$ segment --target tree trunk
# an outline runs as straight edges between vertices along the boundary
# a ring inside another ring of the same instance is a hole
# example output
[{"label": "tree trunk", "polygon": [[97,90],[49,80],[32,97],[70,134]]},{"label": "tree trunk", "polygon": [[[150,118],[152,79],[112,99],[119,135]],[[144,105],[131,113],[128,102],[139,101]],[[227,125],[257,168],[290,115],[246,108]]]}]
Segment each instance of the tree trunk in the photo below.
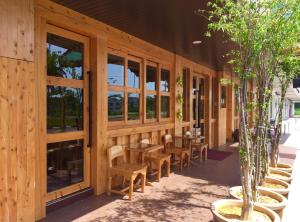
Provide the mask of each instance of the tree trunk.
[{"label": "tree trunk", "polygon": [[288,85],[289,85],[289,81],[285,80],[287,81],[282,80],[281,85],[281,95],[279,104],[276,116],[275,123],[275,127],[274,131],[275,131],[273,140],[272,141],[271,160],[271,167],[275,167],[276,169],[277,165],[279,152],[279,143],[280,141],[282,128],[283,112],[284,101]]},{"label": "tree trunk", "polygon": [[241,79],[241,87],[239,91],[239,97],[240,113],[239,111],[240,119],[240,129],[239,144],[240,152],[241,174],[241,180],[243,195],[243,205],[241,219],[245,221],[250,220],[253,210],[253,203],[252,188],[251,183],[252,185],[253,160],[252,140],[248,125],[246,106],[247,102],[247,83],[246,79]]}]

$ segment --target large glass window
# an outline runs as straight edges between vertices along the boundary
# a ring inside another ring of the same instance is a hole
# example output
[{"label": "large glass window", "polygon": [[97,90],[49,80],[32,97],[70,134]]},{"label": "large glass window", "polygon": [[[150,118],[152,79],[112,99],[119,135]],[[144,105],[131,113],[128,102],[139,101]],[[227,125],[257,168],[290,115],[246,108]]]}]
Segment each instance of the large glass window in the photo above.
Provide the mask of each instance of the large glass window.
[{"label": "large glass window", "polygon": [[138,120],[139,118],[139,101],[140,103],[139,94],[137,93],[128,93],[128,120]]},{"label": "large glass window", "polygon": [[129,60],[128,63],[128,72],[127,70],[128,76],[128,87],[135,88],[139,88],[140,74],[140,64],[138,62],[132,61]]},{"label": "large glass window", "polygon": [[108,72],[107,80],[108,84],[112,85],[123,86],[124,86],[124,58],[117,56],[109,54],[108,55],[108,59],[107,74]]},{"label": "large glass window", "polygon": [[153,119],[157,117],[156,114],[156,95],[147,95],[146,98],[146,118],[149,119]]},{"label": "large glass window", "polygon": [[54,133],[61,132],[83,130],[83,89],[77,88],[64,87],[56,86],[47,86],[47,129],[48,133]]},{"label": "large glass window", "polygon": [[146,72],[146,89],[149,90],[156,90],[156,86],[157,74],[157,69],[154,67],[147,65]]},{"label": "large glass window", "polygon": [[83,44],[79,42],[64,38],[65,37],[55,35],[55,34],[48,33],[47,36],[47,75],[52,76],[70,79],[74,79],[81,80],[83,79]]},{"label": "large glass window", "polygon": [[112,92],[108,92],[108,120],[111,121],[119,121],[124,120],[124,93],[122,92],[114,92],[110,91]]},{"label": "large glass window", "polygon": [[161,96],[161,112],[160,110],[161,114],[160,112],[162,118],[169,118],[170,116],[170,97],[168,96]]},{"label": "large glass window", "polygon": [[161,68],[161,72],[160,87],[160,91],[167,92],[171,91],[170,90],[170,72],[168,70],[162,69]]},{"label": "large glass window", "polygon": [[51,192],[83,181],[84,175],[84,167],[83,140],[70,140],[72,141],[67,141],[52,143],[47,143],[47,192]]}]

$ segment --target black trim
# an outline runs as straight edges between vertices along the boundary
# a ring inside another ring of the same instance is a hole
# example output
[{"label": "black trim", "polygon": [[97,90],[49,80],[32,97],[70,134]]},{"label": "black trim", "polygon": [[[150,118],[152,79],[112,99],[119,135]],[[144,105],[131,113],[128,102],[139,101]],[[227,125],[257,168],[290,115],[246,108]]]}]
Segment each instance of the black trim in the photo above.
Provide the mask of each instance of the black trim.
[{"label": "black trim", "polygon": [[71,194],[65,196],[52,201],[47,202],[46,205],[46,214],[62,208],[75,202],[83,199],[89,196],[93,195],[94,191],[93,188],[87,188],[82,190],[81,190]]},{"label": "black trim", "polygon": [[88,102],[89,104],[88,112],[89,120],[89,131],[88,140],[88,144],[87,146],[91,148],[92,140],[92,71],[88,71],[87,73],[88,75],[88,79],[89,83],[88,86],[89,92],[88,90],[89,94]]}]

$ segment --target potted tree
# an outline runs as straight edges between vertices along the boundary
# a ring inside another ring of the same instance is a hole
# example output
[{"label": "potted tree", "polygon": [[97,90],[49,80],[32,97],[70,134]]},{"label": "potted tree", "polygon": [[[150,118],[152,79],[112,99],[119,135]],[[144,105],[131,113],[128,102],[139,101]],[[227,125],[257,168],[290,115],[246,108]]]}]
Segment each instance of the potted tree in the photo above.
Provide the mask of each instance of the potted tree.
[{"label": "potted tree", "polygon": [[283,115],[283,108],[286,94],[287,90],[293,79],[299,75],[300,71],[300,60],[299,56],[295,53],[300,46],[296,46],[296,48],[292,48],[285,51],[282,60],[279,64],[279,71],[276,77],[278,84],[280,92],[280,98],[274,121],[274,136],[271,141],[272,147],[271,145],[270,167],[273,172],[277,172],[273,170],[276,169],[290,173],[292,172],[292,166],[288,164],[278,163],[279,149],[279,144],[281,136],[282,125]]},{"label": "potted tree", "polygon": [[[241,175],[242,193],[243,201],[235,200],[221,200],[212,204],[212,210],[215,221],[229,221],[233,219],[238,219],[244,221],[279,221],[278,215],[272,211],[256,203],[259,195],[258,187],[263,181],[268,172],[268,155],[267,151],[268,133],[267,129],[268,123],[268,111],[272,90],[274,77],[277,72],[279,59],[282,51],[294,44],[293,39],[288,35],[297,35],[299,27],[294,27],[294,23],[299,17],[299,9],[297,0],[292,0],[288,2],[281,0],[268,0],[262,1],[240,0],[236,1],[232,0],[215,0],[217,1],[208,3],[209,11],[198,10],[198,13],[206,18],[210,21],[207,36],[210,36],[212,31],[221,31],[231,41],[235,43],[235,48],[228,54],[234,71],[238,76],[240,84],[239,89],[239,115],[240,121],[239,144],[241,171]],[[247,87],[249,81],[254,81],[257,90],[255,99],[250,100]],[[253,129],[250,128],[248,115],[255,110],[256,114],[254,120]],[[287,33],[286,28],[291,32]]]}]

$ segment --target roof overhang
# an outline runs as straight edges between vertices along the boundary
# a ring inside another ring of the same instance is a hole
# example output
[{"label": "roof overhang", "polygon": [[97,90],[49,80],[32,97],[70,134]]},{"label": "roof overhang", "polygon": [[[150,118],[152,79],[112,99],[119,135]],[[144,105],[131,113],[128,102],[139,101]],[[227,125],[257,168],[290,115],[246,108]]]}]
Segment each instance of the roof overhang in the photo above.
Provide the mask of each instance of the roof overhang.
[{"label": "roof overhang", "polygon": [[[85,15],[100,21],[127,33],[172,52],[198,63],[209,67],[217,71],[222,71],[226,69],[226,60],[224,56],[232,46],[228,43],[224,43],[224,37],[222,33],[216,33],[210,38],[204,37],[204,34],[207,30],[207,20],[195,14],[195,10],[206,8],[207,0],[150,0],[88,0],[53,0],[53,1]],[[196,41],[201,44],[192,44]]]}]

